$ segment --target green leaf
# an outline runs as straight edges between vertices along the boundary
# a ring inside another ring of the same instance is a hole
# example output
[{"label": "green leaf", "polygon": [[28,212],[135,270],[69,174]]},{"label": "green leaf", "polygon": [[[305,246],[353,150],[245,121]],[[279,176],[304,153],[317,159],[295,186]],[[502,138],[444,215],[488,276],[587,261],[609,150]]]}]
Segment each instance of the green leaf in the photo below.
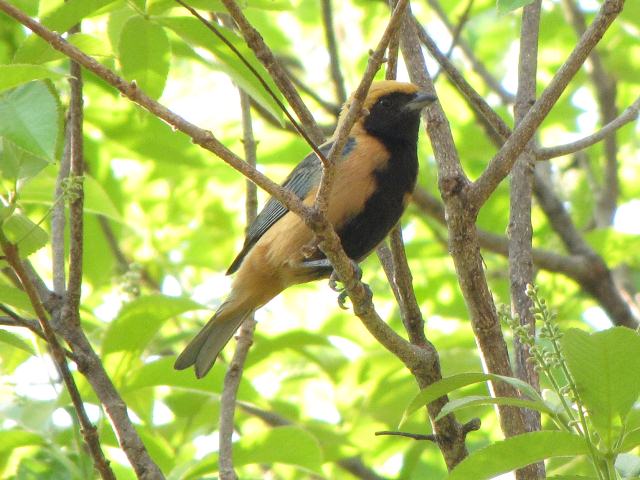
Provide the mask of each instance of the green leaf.
[{"label": "green leaf", "polygon": [[36,175],[51,163],[46,159],[35,155],[23,149],[7,138],[0,137],[0,173],[4,179],[6,179],[17,185],[21,185],[23,180],[28,179]]},{"label": "green leaf", "polygon": [[497,9],[500,14],[505,14],[525,6],[533,2],[533,0],[497,0]]},{"label": "green leaf", "polygon": [[[55,49],[48,43],[36,35],[32,35],[25,40],[19,47],[13,59],[14,63],[29,63],[40,64],[66,58],[64,54]],[[108,57],[113,55],[108,42],[103,41],[94,36],[80,32],[68,36],[67,41],[88,55],[95,57]]]},{"label": "green leaf", "polygon": [[20,213],[15,212],[3,222],[1,227],[7,237],[12,243],[17,244],[19,254],[21,258],[25,258],[46,245],[48,241],[48,234],[39,226],[33,222],[27,217]]},{"label": "green leaf", "polygon": [[34,348],[21,337],[5,330],[0,329],[0,342],[14,347],[22,350],[34,356],[36,355]]},{"label": "green leaf", "polygon": [[6,285],[0,285],[0,302],[25,311],[32,313],[32,308],[30,300],[25,292],[17,288]]},{"label": "green leaf", "polygon": [[497,475],[517,469],[538,461],[553,457],[574,456],[587,454],[589,450],[583,438],[571,433],[560,431],[540,431],[520,435],[496,442],[472,453],[467,457],[450,473],[448,480],[480,480],[489,479]]},{"label": "green leaf", "polygon": [[[56,177],[56,169],[51,168],[44,171],[21,186],[18,191],[20,202],[40,204],[51,206],[54,202],[54,197]],[[105,216],[114,220],[122,222],[123,220],[120,214],[104,189],[94,178],[89,175],[85,174],[84,179],[84,209],[86,213],[91,213]]]},{"label": "green leaf", "polygon": [[552,414],[552,411],[545,406],[544,403],[523,399],[507,397],[473,396],[468,396],[461,398],[452,400],[445,404],[439,413],[436,421],[451,413],[463,408],[474,406],[501,405],[508,405],[517,407],[533,409],[548,414]]},{"label": "green leaf", "polygon": [[34,155],[51,161],[55,160],[59,143],[62,122],[60,104],[54,89],[48,84],[43,81],[35,81],[19,87],[0,96],[0,136],[10,140],[26,151]]},{"label": "green leaf", "polygon": [[159,98],[163,92],[169,70],[170,58],[170,47],[168,38],[163,28],[138,15],[129,19],[122,29],[118,49],[120,62],[123,74],[128,80],[135,80],[141,89],[153,98]]},{"label": "green leaf", "polygon": [[524,393],[537,404],[544,408],[544,402],[535,389],[528,384],[516,378],[508,377],[498,375],[479,373],[463,373],[445,378],[420,391],[410,402],[403,415],[400,426],[414,413],[419,409],[450,392],[466,386],[491,380],[506,382]]},{"label": "green leaf", "polygon": [[[216,365],[203,379],[198,379],[191,369],[180,371],[173,369],[174,357],[164,357],[158,360],[144,364],[141,368],[137,369],[132,378],[128,378],[126,386],[121,387],[123,392],[131,392],[146,388],[161,386],[175,387],[194,392],[200,392],[209,395],[213,392],[218,393],[222,392],[226,369],[224,365]],[[240,382],[238,393],[238,398],[242,400],[251,400],[258,396],[257,392],[248,380],[243,377]]]},{"label": "green leaf", "polygon": [[[188,17],[160,17],[159,22],[176,32],[184,41],[193,46],[198,46],[211,52],[221,63],[221,67],[232,79],[237,85],[245,91],[256,101],[282,122],[284,117],[279,107],[252,73],[230,49],[210,31],[194,18]],[[217,26],[218,30],[236,47],[265,81],[282,102],[283,98],[268,73],[242,39],[227,29]]]},{"label": "green leaf", "polygon": [[4,453],[13,450],[17,448],[26,446],[43,445],[45,442],[43,438],[39,435],[31,432],[20,430],[8,430],[6,431],[0,431],[0,452]]},{"label": "green leaf", "polygon": [[285,426],[270,429],[264,432],[253,435],[244,435],[233,447],[234,462],[236,465],[281,463],[300,466],[316,473],[321,473],[322,453],[318,442],[314,436],[304,429],[293,426]]},{"label": "green leaf", "polygon": [[45,15],[42,20],[43,24],[52,30],[59,32],[65,32],[84,18],[94,13],[108,5],[116,2],[116,0],[68,0],[55,9]]},{"label": "green leaf", "polygon": [[34,80],[49,79],[57,79],[65,77],[63,75],[40,65],[16,64],[9,65],[0,65],[0,92]]},{"label": "green leaf", "polygon": [[640,445],[640,427],[625,434],[619,451],[624,452],[628,451]]},{"label": "green leaf", "polygon": [[167,319],[188,311],[204,309],[205,307],[187,298],[170,297],[157,294],[138,298],[123,306],[117,318],[109,325],[103,343],[103,354],[120,351],[135,351],[143,349],[151,339],[158,331]]},{"label": "green leaf", "polygon": [[640,335],[633,330],[623,327],[615,327],[607,330],[590,334],[577,329],[567,330],[561,342],[569,369],[574,379],[581,399],[589,413],[589,417],[607,446],[611,448],[616,440],[617,432],[640,394],[640,354]]}]

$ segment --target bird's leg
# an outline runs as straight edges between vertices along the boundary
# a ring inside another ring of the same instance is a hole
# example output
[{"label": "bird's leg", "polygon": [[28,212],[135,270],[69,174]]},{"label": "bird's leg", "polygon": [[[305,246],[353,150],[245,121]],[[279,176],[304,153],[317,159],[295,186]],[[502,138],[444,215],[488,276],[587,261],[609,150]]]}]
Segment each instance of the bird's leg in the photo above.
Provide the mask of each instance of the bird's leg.
[{"label": "bird's leg", "polygon": [[[331,274],[329,278],[329,287],[334,291],[338,293],[338,303],[339,307],[346,310],[347,309],[346,302],[348,295],[344,287],[339,285],[340,281],[336,273],[328,259],[321,259],[317,260],[307,260],[302,262],[301,265],[306,268],[314,269],[318,269],[331,271]],[[356,261],[350,260],[357,279],[361,281],[363,274],[362,270]],[[372,295],[371,288],[366,284],[363,285],[368,295]]]}]

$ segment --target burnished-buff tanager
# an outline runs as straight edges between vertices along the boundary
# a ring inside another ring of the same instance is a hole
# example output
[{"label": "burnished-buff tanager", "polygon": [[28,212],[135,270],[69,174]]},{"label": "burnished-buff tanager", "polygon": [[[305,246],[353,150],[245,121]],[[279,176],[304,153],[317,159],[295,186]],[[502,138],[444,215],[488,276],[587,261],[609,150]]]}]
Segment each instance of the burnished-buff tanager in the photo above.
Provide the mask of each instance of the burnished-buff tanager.
[{"label": "burnished-buff tanager", "polygon": [[[418,169],[417,144],[421,109],[436,99],[432,95],[424,94],[414,84],[392,81],[373,82],[365,101],[360,116],[350,132],[348,140],[337,162],[334,180],[328,199],[327,218],[334,227],[349,258],[356,262],[363,260],[385,237],[399,219],[415,186]],[[319,248],[310,248],[315,236],[298,216],[291,212],[277,200],[271,198],[248,229],[243,248],[228,269],[227,274],[235,274],[230,293],[211,319],[176,359],[175,369],[185,369],[194,364],[197,377],[202,377],[210,370],[220,352],[246,317],[265,304],[289,286],[328,277],[334,271]],[[313,152],[294,168],[282,185],[310,206],[313,202],[322,176],[322,163]],[[326,156],[333,143],[329,141],[319,148]],[[349,107],[349,100],[344,106],[338,125]]]}]

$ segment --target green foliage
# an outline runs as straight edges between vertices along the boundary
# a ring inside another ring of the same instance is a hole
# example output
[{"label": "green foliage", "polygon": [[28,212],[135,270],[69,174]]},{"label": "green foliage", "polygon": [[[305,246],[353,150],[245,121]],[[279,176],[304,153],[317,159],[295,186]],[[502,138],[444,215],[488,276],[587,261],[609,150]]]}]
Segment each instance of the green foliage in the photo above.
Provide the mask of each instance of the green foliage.
[{"label": "green foliage", "polygon": [[[259,323],[239,389],[234,458],[241,478],[302,479],[317,475],[323,478],[351,478],[336,462],[356,457],[382,477],[443,480],[449,473],[436,445],[373,435],[379,429],[429,433],[423,406],[446,394],[452,399],[440,415],[453,411],[461,424],[479,416],[483,428],[466,436],[470,455],[449,477],[481,480],[545,458],[550,479],[580,480],[638,476],[640,437],[638,333],[620,328],[593,333],[594,298],[564,275],[543,270],[538,273],[539,296],[561,309],[553,323],[544,303],[537,303],[540,338],[528,338],[542,375],[542,395],[518,379],[480,373],[481,363],[446,242],[446,229],[413,205],[402,220],[417,300],[427,324],[426,334],[439,352],[444,378],[421,392],[405,367],[373,339],[352,313],[338,310],[335,297],[322,283],[292,288],[258,312]],[[95,75],[84,72],[84,272],[81,307],[82,325],[126,405],[146,446],[168,479],[213,478],[218,472],[216,442],[223,380],[236,342],[232,341],[210,374],[198,381],[191,371],[173,371],[175,355],[224,299],[230,283],[222,274],[243,242],[245,181],[242,176],[149,113],[130,103]],[[83,32],[64,35],[68,41],[196,125],[206,128],[237,154],[243,156],[238,85],[261,107],[276,118],[269,121],[252,109],[260,170],[278,182],[309,150],[304,141],[279,127],[284,115],[243,63],[212,33],[172,0],[14,0],[10,1],[61,34],[81,21]],[[63,196],[55,195],[62,154],[63,116],[69,97],[69,63],[61,53],[5,16],[0,17],[0,228],[51,287],[51,212],[55,205],[66,205],[77,190],[79,177],[62,186]],[[80,439],[68,396],[50,362],[44,342],[23,327],[0,328],[0,478],[85,479],[93,475],[91,461]],[[338,104],[328,67],[320,0],[246,0],[238,3],[296,80],[330,104]],[[631,293],[640,286],[638,236],[632,220],[594,229],[593,210],[603,182],[604,148],[598,144],[584,151],[586,159],[554,158],[551,171],[559,196],[590,246],[612,267],[624,266]],[[514,92],[519,14],[526,1],[475,0],[460,37],[508,91]],[[348,91],[354,88],[389,16],[386,2],[332,1],[342,69]],[[617,79],[616,105],[620,111],[637,98],[639,3],[629,1],[600,51],[606,70]],[[565,143],[597,129],[596,91],[583,72],[571,84],[536,135],[541,146]],[[440,75],[436,86],[466,172],[475,180],[497,149],[454,88]],[[542,14],[538,92],[547,85],[577,41],[558,2],[546,2]],[[135,478],[90,384],[76,369],[73,373],[118,479]],[[620,204],[635,205],[640,194],[637,124],[618,131]],[[504,440],[493,409],[498,402],[543,412],[543,431]],[[404,336],[397,305],[376,258],[363,263],[364,279],[373,289],[376,308],[391,327]],[[479,213],[478,228],[503,237],[509,224],[509,188],[505,181]],[[509,302],[508,265],[503,255],[483,250],[486,272],[496,301]],[[27,297],[8,276],[0,276],[1,308],[33,321],[35,315]],[[456,48],[451,60],[510,125],[512,108],[502,104]],[[567,253],[547,217],[534,207],[534,245],[562,256]],[[420,187],[437,196],[437,166],[425,134],[420,143]],[[222,16],[220,30],[276,92],[265,68]],[[301,94],[320,124],[331,130],[336,116],[306,93]],[[522,393],[520,400],[489,397],[486,382],[506,382]],[[412,9],[430,32],[443,31],[433,10],[414,0]],[[448,0],[441,7],[454,23],[466,5]],[[224,13],[219,0],[190,1],[195,8]],[[594,477],[593,462],[600,464],[610,477]],[[442,34],[441,48],[446,51],[450,41]]]}]

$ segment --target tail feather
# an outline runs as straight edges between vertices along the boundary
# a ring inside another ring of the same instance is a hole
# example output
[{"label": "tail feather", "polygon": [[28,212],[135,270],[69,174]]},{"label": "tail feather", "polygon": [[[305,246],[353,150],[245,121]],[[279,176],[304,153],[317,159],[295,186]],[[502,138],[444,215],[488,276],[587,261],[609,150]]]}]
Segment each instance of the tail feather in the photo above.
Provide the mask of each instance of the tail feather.
[{"label": "tail feather", "polygon": [[197,378],[202,378],[213,366],[218,355],[231,338],[242,323],[254,310],[252,309],[248,310],[226,309],[224,304],[186,347],[178,357],[174,365],[175,369],[182,370],[194,365]]}]

